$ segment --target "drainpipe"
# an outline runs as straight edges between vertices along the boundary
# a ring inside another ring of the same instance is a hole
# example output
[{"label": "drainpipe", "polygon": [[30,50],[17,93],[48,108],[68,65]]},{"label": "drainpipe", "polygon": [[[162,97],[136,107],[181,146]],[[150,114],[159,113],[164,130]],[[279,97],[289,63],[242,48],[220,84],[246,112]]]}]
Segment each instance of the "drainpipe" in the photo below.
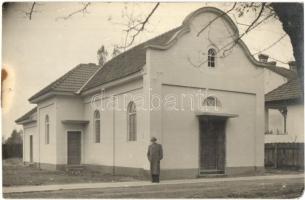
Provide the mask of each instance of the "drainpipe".
[{"label": "drainpipe", "polygon": [[114,177],[115,174],[115,99],[114,95],[112,99],[113,101],[113,167],[112,172]]},{"label": "drainpipe", "polygon": [[40,144],[41,146],[40,141],[41,132],[40,129],[40,109],[37,104],[37,125],[38,141],[38,154],[39,152],[38,161],[38,168],[42,167],[41,166],[40,161],[41,153],[40,150],[41,152]]}]

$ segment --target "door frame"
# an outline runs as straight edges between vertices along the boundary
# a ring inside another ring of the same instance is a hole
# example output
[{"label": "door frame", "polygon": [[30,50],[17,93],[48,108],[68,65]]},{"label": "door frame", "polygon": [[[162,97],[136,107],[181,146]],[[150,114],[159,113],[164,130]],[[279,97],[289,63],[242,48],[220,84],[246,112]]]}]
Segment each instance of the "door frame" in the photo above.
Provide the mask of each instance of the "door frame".
[{"label": "door frame", "polygon": [[[204,116],[204,118],[211,118],[223,120],[224,126],[224,145],[224,169],[222,174],[226,174],[226,170],[227,158],[226,154],[227,150],[227,143],[226,130],[226,126],[228,119],[229,118],[223,117],[218,117]],[[198,116],[198,126],[199,130],[198,133],[198,176],[201,176],[201,152],[202,148],[201,143],[201,121],[203,118],[199,118]],[[211,174],[213,174],[212,172]]]},{"label": "door frame", "polygon": [[81,134],[80,139],[81,141],[80,142],[81,146],[80,151],[81,149],[80,158],[81,156],[80,160],[80,164],[84,163],[83,162],[83,144],[84,146],[83,141],[83,130],[81,129],[66,129],[65,133],[66,131],[66,165],[70,165],[68,163],[68,141],[69,143],[68,137],[68,133],[71,132],[80,132],[80,136]]}]

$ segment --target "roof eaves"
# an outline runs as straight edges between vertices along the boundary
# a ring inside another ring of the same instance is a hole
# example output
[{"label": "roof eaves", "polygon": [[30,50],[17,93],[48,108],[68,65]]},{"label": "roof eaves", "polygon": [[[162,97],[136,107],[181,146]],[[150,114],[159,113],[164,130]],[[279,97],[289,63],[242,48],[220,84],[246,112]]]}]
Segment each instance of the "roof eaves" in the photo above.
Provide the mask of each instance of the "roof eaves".
[{"label": "roof eaves", "polygon": [[35,107],[23,115],[14,121],[18,124],[23,121],[28,120],[30,116],[36,112],[37,112],[37,106]]},{"label": "roof eaves", "polygon": [[77,69],[82,65],[80,64],[78,65],[69,71],[65,74],[54,81],[50,84],[45,87],[35,94],[28,99],[31,102],[35,100],[37,98],[45,94],[55,90],[57,86],[65,80]]}]

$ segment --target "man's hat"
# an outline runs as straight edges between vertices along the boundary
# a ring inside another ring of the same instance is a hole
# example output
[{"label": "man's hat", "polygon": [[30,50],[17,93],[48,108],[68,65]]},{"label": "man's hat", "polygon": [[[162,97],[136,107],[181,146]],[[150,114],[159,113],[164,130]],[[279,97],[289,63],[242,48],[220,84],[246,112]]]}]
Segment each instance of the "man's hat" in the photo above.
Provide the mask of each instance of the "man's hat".
[{"label": "man's hat", "polygon": [[158,140],[154,137],[151,137],[151,140],[149,141],[154,142]]}]

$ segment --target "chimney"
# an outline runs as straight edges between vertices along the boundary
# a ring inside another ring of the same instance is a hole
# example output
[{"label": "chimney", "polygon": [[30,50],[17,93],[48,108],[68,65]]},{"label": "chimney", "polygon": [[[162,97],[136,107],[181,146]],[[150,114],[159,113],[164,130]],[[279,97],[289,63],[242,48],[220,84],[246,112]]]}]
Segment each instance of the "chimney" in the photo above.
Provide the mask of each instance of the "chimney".
[{"label": "chimney", "polygon": [[269,56],[265,54],[259,54],[258,57],[260,62],[267,63]]},{"label": "chimney", "polygon": [[288,62],[289,66],[290,70],[291,70],[295,72],[297,72],[296,62],[294,61],[290,61]]}]

